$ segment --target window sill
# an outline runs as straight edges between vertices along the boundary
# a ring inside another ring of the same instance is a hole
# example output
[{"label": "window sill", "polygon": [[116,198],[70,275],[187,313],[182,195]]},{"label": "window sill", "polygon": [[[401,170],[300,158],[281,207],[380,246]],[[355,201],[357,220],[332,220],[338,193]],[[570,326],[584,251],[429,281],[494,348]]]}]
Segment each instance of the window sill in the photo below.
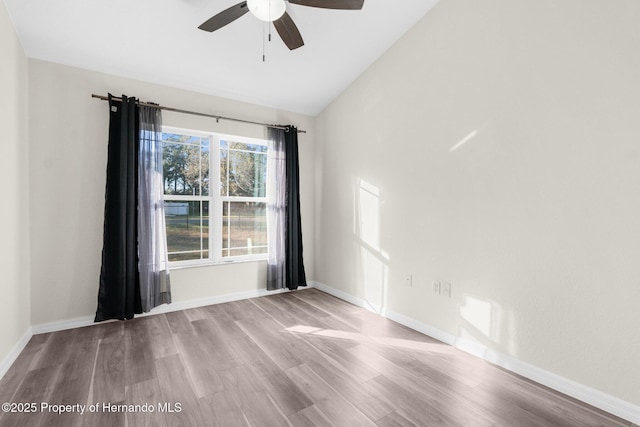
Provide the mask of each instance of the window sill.
[{"label": "window sill", "polygon": [[266,257],[262,257],[260,258],[240,259],[236,259],[224,261],[206,261],[194,263],[179,263],[173,264],[169,263],[169,271],[186,269],[206,267],[228,265],[248,263],[265,262],[269,259]]}]

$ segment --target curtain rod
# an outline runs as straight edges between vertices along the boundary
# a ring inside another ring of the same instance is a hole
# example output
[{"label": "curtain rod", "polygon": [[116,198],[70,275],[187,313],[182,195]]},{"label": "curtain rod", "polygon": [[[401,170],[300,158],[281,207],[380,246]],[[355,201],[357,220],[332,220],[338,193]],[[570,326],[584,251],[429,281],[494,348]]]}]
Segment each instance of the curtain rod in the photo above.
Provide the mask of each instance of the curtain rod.
[{"label": "curtain rod", "polygon": [[[263,126],[276,129],[280,129],[288,131],[288,127],[251,121],[247,120],[233,118],[203,113],[180,109],[158,105],[159,104],[148,103],[137,100],[135,102],[139,105],[153,107],[164,110],[180,113],[212,118],[216,118],[216,121],[223,120],[232,121]],[[103,100],[110,100],[107,96],[92,94],[92,98],[95,98]],[[112,99],[122,101],[122,98],[112,96]],[[298,129],[297,133],[308,133],[304,130]]]}]

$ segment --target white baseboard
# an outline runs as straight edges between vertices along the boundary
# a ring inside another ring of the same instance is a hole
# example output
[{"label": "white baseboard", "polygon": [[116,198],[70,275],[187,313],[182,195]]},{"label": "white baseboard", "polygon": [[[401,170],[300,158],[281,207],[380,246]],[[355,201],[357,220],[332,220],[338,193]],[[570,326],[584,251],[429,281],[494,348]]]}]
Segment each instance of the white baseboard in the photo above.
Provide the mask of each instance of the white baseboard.
[{"label": "white baseboard", "polygon": [[379,310],[374,308],[364,300],[319,282],[313,282],[313,287],[350,303],[370,310],[380,314],[394,321],[487,361],[491,363],[600,409],[636,424],[640,424],[640,406],[636,405],[537,367],[505,354],[497,352],[483,345],[465,338],[459,337],[396,312],[383,308]]},{"label": "white baseboard", "polygon": [[171,312],[217,304],[254,298],[269,295],[290,292],[288,289],[283,289],[271,291],[265,289],[254,290],[234,293],[183,301],[162,305],[153,309],[151,312],[138,315],[138,317]]},{"label": "white baseboard", "polygon": [[28,328],[25,333],[2,361],[0,361],[0,380],[1,380],[20,354],[22,352],[33,335],[32,328]]},{"label": "white baseboard", "polygon": [[320,282],[314,281],[309,283],[310,286],[317,289],[357,306],[361,307],[365,307],[365,301],[362,299],[337,289],[328,286]]},{"label": "white baseboard", "polygon": [[[234,293],[176,302],[169,304],[164,304],[153,309],[149,312],[136,315],[136,318],[149,316],[211,305],[240,300],[281,293],[291,292],[287,289],[268,291],[265,289],[254,290]],[[90,326],[98,324],[94,322],[94,316],[87,316],[66,320],[40,324],[32,326],[33,335],[59,331],[81,327]]]},{"label": "white baseboard", "polygon": [[35,335],[65,330],[82,327],[89,326],[93,324],[94,316],[87,316],[85,317],[81,317],[65,320],[45,323],[32,326],[33,334]]}]

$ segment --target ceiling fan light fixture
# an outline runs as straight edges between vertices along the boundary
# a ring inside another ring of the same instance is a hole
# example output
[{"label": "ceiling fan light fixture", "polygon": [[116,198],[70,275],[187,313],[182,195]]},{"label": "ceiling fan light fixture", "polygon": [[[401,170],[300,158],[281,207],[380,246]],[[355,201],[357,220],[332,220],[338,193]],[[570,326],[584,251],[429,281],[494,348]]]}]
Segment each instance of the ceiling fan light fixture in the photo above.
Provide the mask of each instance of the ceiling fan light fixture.
[{"label": "ceiling fan light fixture", "polygon": [[282,17],[286,10],[286,5],[284,0],[247,0],[247,5],[251,13],[259,19],[263,21],[270,22],[275,21]]}]

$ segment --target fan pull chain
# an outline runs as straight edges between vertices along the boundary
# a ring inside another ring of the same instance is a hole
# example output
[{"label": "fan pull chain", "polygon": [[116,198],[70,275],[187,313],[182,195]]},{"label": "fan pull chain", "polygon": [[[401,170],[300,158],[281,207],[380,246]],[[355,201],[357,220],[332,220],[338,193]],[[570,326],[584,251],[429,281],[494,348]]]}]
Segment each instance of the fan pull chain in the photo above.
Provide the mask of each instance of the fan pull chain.
[{"label": "fan pull chain", "polygon": [[271,42],[271,25],[272,21],[271,16],[271,1],[269,1],[269,21],[267,25],[268,25],[268,30],[269,28],[268,35],[268,41]]},{"label": "fan pull chain", "polygon": [[[271,25],[273,21],[271,19],[271,1],[269,1],[269,20],[270,21],[266,22],[267,28],[268,38],[268,42],[271,42],[272,39],[271,34]],[[266,46],[265,37],[265,31],[263,26],[263,53],[262,58],[263,62],[266,62],[266,49],[265,44]]]},{"label": "fan pull chain", "polygon": [[[266,21],[267,27],[268,40],[270,44],[271,42],[271,24],[273,24],[273,20],[271,18],[271,0],[269,0],[269,20],[267,23]],[[267,58],[266,52],[266,48],[265,35],[264,37],[265,31],[263,26],[262,33],[262,62],[266,62]]]}]

